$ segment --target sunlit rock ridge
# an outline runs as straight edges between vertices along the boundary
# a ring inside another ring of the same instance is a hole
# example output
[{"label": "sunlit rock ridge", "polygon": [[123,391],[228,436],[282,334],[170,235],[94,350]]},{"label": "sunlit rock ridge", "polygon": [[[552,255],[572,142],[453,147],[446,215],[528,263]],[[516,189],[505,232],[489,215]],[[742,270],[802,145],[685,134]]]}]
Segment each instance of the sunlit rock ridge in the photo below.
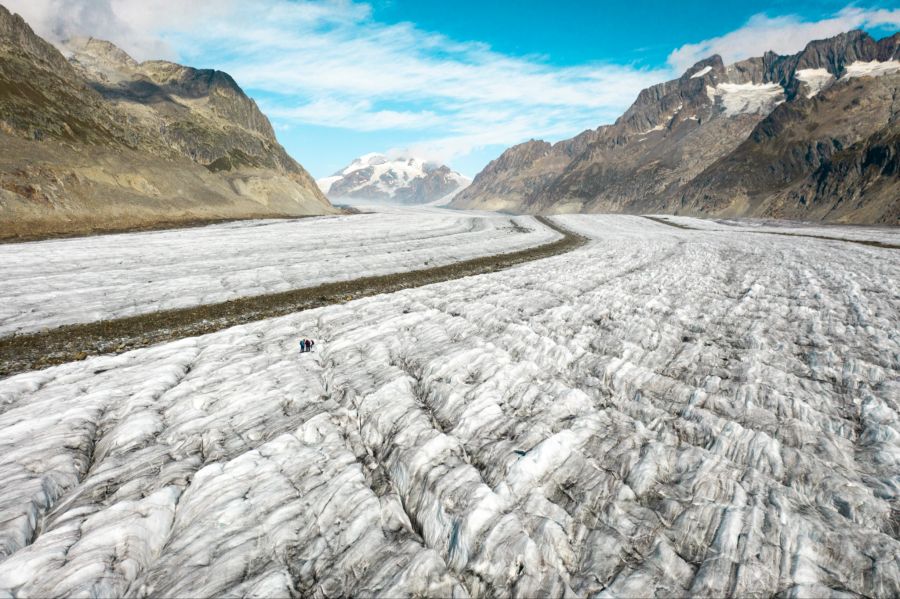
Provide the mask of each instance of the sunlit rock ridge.
[{"label": "sunlit rock ridge", "polygon": [[349,165],[332,176],[323,178],[317,181],[323,192],[333,201],[351,198],[373,200],[388,200],[409,204],[441,203],[450,199],[472,182],[468,178],[452,170],[447,166],[420,158],[404,156],[393,158],[377,153],[370,153],[356,159]]},{"label": "sunlit rock ridge", "polygon": [[771,52],[726,66],[717,54],[696,64],[678,78],[643,90],[634,103],[613,125],[603,126],[555,144],[534,140],[512,147],[488,165],[454,201],[454,206],[529,212],[579,212],[665,213],[728,216],[754,216],[867,223],[897,224],[900,217],[900,101],[900,33],[877,41],[862,31],[854,31],[811,43],[801,52],[784,57]]},{"label": "sunlit rock ridge", "polygon": [[109,42],[89,38],[68,40],[61,51],[35,34],[25,21],[0,5],[0,238],[76,233],[235,218],[321,214],[334,211],[309,174],[281,147],[267,118],[229,75],[220,71],[196,69],[165,61],[138,62]]}]

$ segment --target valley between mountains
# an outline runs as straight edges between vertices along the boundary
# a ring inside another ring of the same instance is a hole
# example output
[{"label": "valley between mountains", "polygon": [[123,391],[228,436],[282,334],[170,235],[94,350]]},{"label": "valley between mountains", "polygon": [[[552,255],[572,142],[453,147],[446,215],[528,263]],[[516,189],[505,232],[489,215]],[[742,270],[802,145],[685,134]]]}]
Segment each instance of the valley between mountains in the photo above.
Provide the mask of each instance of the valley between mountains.
[{"label": "valley between mountains", "polygon": [[900,109],[900,33],[877,41],[862,31],[854,31],[811,42],[794,56],[771,53],[726,65],[718,55],[703,59],[677,78],[642,90],[632,105],[614,122],[553,144],[535,139],[512,147],[486,166],[452,202],[455,207],[538,213],[588,212],[770,218],[866,224],[900,224]]},{"label": "valley between mountains", "polygon": [[[709,55],[680,73],[601,64],[553,65],[548,57],[506,55],[487,44],[378,20],[390,3],[331,2],[201,3],[209,18],[190,20],[195,3],[37,2],[18,5],[34,23],[0,6],[0,599],[47,597],[453,597],[786,597],[894,598],[900,588],[900,32],[879,38],[856,29],[740,59]],[[471,180],[449,165],[465,151],[495,152],[497,135],[532,126],[573,134],[559,119],[584,106],[599,112],[598,82],[617,87],[621,76],[635,100],[619,118],[555,143],[532,139],[504,150]],[[227,68],[248,86],[221,70],[134,57],[110,41],[68,33],[77,27],[105,29],[135,15],[149,20],[131,38],[183,45],[170,55]],[[828,29],[865,13],[885,28],[900,10],[867,11],[853,4],[827,21]],[[318,180],[284,148],[300,148]],[[747,25],[795,23],[756,15]],[[671,78],[637,92],[662,71]]]}]

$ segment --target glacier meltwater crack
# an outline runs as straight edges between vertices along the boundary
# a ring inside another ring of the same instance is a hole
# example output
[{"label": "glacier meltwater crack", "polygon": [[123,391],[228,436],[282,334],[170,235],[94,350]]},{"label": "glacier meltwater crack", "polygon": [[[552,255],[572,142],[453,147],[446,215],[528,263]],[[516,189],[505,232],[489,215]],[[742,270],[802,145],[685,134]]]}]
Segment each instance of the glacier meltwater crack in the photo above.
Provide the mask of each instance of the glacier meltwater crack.
[{"label": "glacier meltwater crack", "polygon": [[329,283],[312,287],[240,298],[181,309],[165,310],[128,317],[64,326],[41,332],[21,334],[0,339],[0,377],[86,358],[90,355],[117,353],[176,339],[209,333],[240,324],[338,303],[354,299],[505,269],[515,265],[571,251],[585,243],[585,237],[564,229],[546,218],[535,217],[544,225],[560,233],[562,238],[552,242],[513,252],[479,257],[437,267]]}]

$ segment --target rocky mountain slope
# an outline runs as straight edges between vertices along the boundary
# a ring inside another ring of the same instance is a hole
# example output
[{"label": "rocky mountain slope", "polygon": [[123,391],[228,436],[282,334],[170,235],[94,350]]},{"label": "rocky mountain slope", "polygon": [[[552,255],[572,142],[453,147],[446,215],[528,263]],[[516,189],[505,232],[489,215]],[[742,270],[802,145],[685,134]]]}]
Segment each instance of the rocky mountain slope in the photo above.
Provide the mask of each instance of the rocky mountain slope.
[{"label": "rocky mountain slope", "polygon": [[356,159],[349,165],[332,176],[319,179],[318,183],[323,192],[333,201],[351,198],[377,200],[389,200],[409,204],[420,204],[439,201],[449,197],[465,188],[472,181],[446,166],[413,157],[402,157],[391,159],[382,154],[370,153]]},{"label": "rocky mountain slope", "polygon": [[454,201],[454,206],[532,212],[661,212],[703,215],[756,216],[869,223],[897,224],[900,211],[897,150],[900,78],[900,34],[876,42],[864,32],[855,31],[812,43],[795,56],[781,56],[771,53],[726,66],[717,55],[696,64],[679,78],[642,90],[634,104],[614,123],[553,145],[533,140],[513,147],[488,165]]},{"label": "rocky mountain slope", "polygon": [[306,171],[279,146],[269,121],[226,73],[210,70],[199,70],[163,61],[136,62],[109,42],[91,39],[70,40],[65,49],[70,58],[36,35],[22,19],[0,6],[0,238],[24,238],[235,218],[289,216],[326,213],[334,210]]}]

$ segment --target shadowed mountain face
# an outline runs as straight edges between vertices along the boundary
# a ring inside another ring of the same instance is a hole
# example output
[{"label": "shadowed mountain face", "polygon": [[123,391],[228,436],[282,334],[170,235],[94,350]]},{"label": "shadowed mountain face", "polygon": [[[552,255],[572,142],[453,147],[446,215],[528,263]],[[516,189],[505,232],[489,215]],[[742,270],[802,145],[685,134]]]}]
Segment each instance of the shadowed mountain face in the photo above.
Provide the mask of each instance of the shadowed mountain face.
[{"label": "shadowed mountain face", "polygon": [[333,210],[306,171],[279,146],[269,121],[227,74],[212,70],[199,70],[163,61],[138,63],[108,41],[89,39],[69,40],[66,49],[69,59],[35,34],[22,19],[0,6],[0,233],[0,238],[23,238],[232,218],[291,216],[328,213]]},{"label": "shadowed mountain face", "polygon": [[692,66],[682,77],[643,90],[635,102],[616,122],[554,145],[534,140],[511,148],[485,168],[455,200],[455,206],[533,212],[610,212],[643,213],[661,212],[704,215],[754,216],[896,224],[900,215],[900,187],[896,170],[900,77],[900,34],[876,42],[865,33],[856,31],[812,43],[795,56],[780,56],[773,53],[725,66],[718,55]]}]

